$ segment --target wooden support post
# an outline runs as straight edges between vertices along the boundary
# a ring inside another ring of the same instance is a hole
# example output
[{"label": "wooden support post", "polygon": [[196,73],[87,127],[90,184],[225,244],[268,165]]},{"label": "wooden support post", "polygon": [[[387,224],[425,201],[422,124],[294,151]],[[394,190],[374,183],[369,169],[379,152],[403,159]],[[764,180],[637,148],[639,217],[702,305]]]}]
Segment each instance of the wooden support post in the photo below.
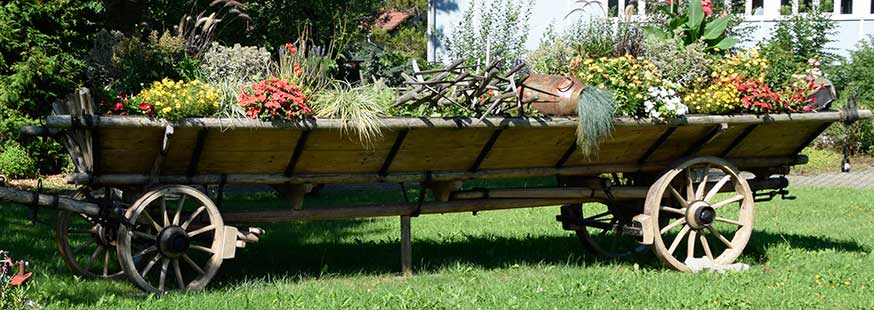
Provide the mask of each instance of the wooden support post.
[{"label": "wooden support post", "polygon": [[401,267],[403,276],[412,276],[412,261],[411,238],[411,216],[400,216],[400,226],[401,259]]}]

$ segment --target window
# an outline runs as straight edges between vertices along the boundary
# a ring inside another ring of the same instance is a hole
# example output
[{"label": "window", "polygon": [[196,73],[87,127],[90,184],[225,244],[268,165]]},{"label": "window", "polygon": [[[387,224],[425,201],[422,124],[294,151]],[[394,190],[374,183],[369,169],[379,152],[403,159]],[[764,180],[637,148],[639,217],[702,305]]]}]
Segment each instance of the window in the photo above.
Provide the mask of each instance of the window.
[{"label": "window", "polygon": [[790,0],[781,0],[780,13],[780,15],[791,15],[792,13],[792,1]]},{"label": "window", "polygon": [[764,15],[764,0],[752,0],[752,15]]},{"label": "window", "polygon": [[799,11],[800,13],[804,13],[811,12],[813,8],[813,1],[811,0],[799,0]]},{"label": "window", "polygon": [[852,14],[853,0],[840,0],[841,2],[841,10],[840,14]]}]

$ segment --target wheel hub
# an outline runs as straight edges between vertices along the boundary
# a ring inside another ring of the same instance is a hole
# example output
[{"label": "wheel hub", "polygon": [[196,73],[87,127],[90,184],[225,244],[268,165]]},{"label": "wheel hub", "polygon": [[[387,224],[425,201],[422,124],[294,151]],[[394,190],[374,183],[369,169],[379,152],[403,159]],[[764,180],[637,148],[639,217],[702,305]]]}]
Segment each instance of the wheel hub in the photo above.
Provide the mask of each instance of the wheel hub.
[{"label": "wheel hub", "polygon": [[690,227],[697,230],[710,226],[714,221],[716,217],[715,209],[707,203],[703,201],[693,201],[686,210],[685,218]]},{"label": "wheel hub", "polygon": [[190,239],[186,231],[179,226],[173,225],[175,226],[169,226],[161,230],[157,237],[158,249],[165,256],[175,258],[180,256],[188,250],[190,246]]},{"label": "wheel hub", "polygon": [[116,229],[112,227],[107,227],[107,225],[101,224],[95,224],[91,230],[93,236],[97,243],[105,247],[114,247],[116,243],[115,234]]}]

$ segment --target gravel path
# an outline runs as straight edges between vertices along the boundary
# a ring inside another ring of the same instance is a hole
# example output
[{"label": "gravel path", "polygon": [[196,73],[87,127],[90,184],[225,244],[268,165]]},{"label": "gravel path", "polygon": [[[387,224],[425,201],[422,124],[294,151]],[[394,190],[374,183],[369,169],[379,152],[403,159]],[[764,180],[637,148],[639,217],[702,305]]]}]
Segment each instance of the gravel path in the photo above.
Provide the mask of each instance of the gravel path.
[{"label": "gravel path", "polygon": [[839,187],[863,189],[874,189],[874,169],[869,168],[858,172],[852,171],[849,173],[827,173],[815,175],[797,175],[788,177],[791,185],[798,186],[831,187]]}]

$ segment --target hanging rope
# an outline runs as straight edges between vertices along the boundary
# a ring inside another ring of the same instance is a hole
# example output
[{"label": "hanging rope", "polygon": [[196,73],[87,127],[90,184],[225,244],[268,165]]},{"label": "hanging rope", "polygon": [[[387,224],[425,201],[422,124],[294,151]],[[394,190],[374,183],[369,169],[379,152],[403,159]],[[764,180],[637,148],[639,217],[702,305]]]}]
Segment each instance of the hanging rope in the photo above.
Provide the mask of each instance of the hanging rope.
[{"label": "hanging rope", "polygon": [[841,165],[841,169],[842,173],[849,173],[851,168],[849,155],[850,151],[850,137],[853,123],[859,120],[857,95],[850,96],[846,105],[841,110],[841,120],[844,124],[845,130],[844,144],[842,149],[843,153],[843,159]]}]

